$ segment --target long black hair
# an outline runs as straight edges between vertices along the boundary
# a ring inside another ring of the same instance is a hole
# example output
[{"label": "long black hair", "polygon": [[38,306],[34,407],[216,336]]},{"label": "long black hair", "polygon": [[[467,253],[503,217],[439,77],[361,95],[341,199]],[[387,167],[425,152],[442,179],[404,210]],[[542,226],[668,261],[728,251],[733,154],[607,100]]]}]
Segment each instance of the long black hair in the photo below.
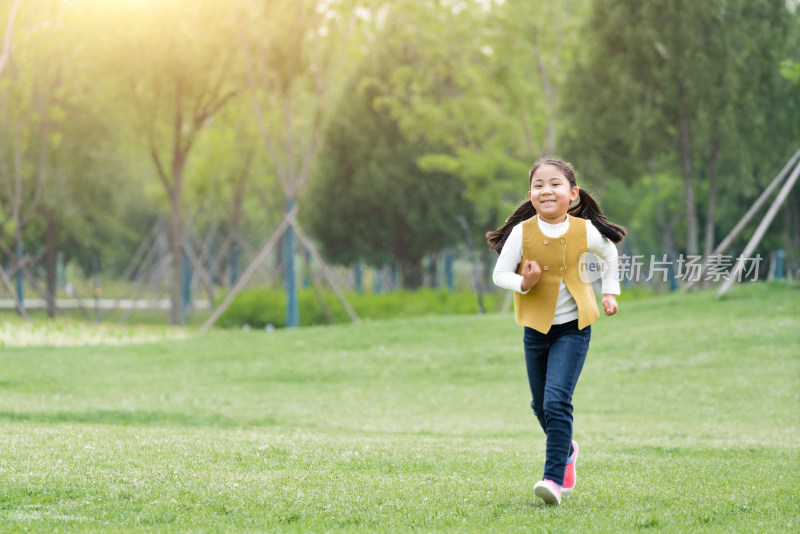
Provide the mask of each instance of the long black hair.
[{"label": "long black hair", "polygon": [[[619,243],[626,236],[626,231],[623,227],[610,222],[605,216],[596,200],[584,188],[579,188],[579,194],[578,203],[568,210],[568,214],[577,217],[590,220],[602,235],[614,243]],[[500,253],[514,226],[536,215],[536,211],[529,199],[518,206],[502,227],[497,230],[485,233],[489,245],[489,249]],[[535,172],[543,165],[553,165],[563,172],[572,187],[577,187],[576,174],[571,164],[558,159],[550,158],[541,158],[533,165],[529,173],[529,187]]]}]

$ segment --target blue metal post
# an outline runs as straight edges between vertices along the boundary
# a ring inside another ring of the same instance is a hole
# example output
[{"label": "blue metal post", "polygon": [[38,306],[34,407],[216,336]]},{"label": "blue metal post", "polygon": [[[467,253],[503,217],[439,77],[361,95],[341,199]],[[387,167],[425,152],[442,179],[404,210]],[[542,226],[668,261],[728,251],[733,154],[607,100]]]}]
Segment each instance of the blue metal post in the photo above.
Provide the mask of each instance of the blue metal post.
[{"label": "blue metal post", "polygon": [[239,249],[236,243],[233,243],[231,248],[230,263],[230,283],[231,287],[235,286],[238,281],[239,274],[239,270],[240,258]]},{"label": "blue metal post", "polygon": [[217,252],[216,247],[216,234],[212,234],[210,242],[209,251],[209,257],[208,264],[211,268],[210,275],[212,285],[215,287],[219,284],[219,280],[216,271],[213,267],[215,265]]},{"label": "blue metal post", "polygon": [[674,255],[669,254],[668,259],[669,259],[668,268],[669,284],[669,288],[670,292],[678,291],[679,286],[675,271]]},{"label": "blue metal post", "polygon": [[[306,289],[311,287],[310,278],[310,273],[304,269],[304,273],[302,279],[302,288]],[[312,256],[305,250],[300,251],[305,259],[305,265],[310,266],[312,261]]]},{"label": "blue metal post", "polygon": [[[21,236],[17,241],[17,248],[16,252],[17,256],[17,261],[20,266],[16,274],[16,285],[17,297],[22,307],[24,308],[24,280],[23,271],[21,266],[24,250]],[[20,314],[19,309],[16,313]]]},{"label": "blue metal post", "polygon": [[[286,326],[290,328],[299,326],[299,317],[298,294],[295,259],[296,251],[295,236],[293,226],[289,225],[284,235],[285,277],[285,284],[287,292],[287,303]],[[286,211],[291,212],[295,205],[295,199],[286,199],[285,203]]]},{"label": "blue metal post", "polygon": [[775,252],[775,259],[776,261],[774,277],[775,280],[784,280],[785,276],[785,253],[783,249],[777,249]]},{"label": "blue metal post", "polygon": [[192,266],[186,251],[184,249],[183,254],[183,271],[181,297],[181,322],[185,324],[187,310],[191,300],[191,288]]},{"label": "blue metal post", "polygon": [[65,287],[67,282],[66,275],[66,267],[64,261],[64,254],[62,250],[57,253],[57,287]]},{"label": "blue metal post", "polygon": [[449,291],[453,291],[454,287],[454,266],[453,257],[452,253],[449,251],[445,253],[444,261],[445,279],[446,286]]},{"label": "blue metal post", "polygon": [[94,306],[94,310],[93,321],[98,323],[99,319],[99,301],[101,296],[102,290],[99,279],[99,262],[97,258],[93,258],[93,282]]},{"label": "blue metal post", "polygon": [[382,290],[382,285],[383,269],[375,267],[373,270],[374,274],[373,275],[373,292],[376,294],[380,294]]},{"label": "blue metal post", "polygon": [[363,294],[363,266],[360,260],[357,260],[354,265],[353,270],[354,268],[354,273],[355,283],[358,294]]}]

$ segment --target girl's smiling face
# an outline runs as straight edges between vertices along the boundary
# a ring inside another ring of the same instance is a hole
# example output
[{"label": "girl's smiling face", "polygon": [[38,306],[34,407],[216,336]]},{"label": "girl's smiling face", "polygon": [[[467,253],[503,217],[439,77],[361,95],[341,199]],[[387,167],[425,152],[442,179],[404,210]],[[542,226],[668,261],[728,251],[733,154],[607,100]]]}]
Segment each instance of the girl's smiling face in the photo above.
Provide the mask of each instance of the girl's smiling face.
[{"label": "girl's smiling face", "polygon": [[550,224],[557,224],[563,222],[566,218],[570,203],[578,198],[579,190],[578,186],[572,187],[564,172],[554,165],[546,164],[536,169],[531,178],[531,188],[529,192],[530,201],[537,212],[541,220]]}]

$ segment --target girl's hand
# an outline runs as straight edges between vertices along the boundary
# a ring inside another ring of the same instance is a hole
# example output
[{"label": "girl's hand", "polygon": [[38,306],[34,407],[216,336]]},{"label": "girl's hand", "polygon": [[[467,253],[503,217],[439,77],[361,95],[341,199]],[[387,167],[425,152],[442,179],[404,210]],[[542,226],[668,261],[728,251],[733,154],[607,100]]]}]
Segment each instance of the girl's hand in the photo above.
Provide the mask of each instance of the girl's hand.
[{"label": "girl's hand", "polygon": [[611,316],[617,313],[618,307],[616,300],[615,295],[611,294],[604,294],[602,299],[602,303],[604,310],[606,316]]},{"label": "girl's hand", "polygon": [[526,292],[534,286],[536,285],[542,273],[541,268],[535,260],[534,261],[526,260],[523,266],[521,274],[523,278],[521,285],[521,291]]}]

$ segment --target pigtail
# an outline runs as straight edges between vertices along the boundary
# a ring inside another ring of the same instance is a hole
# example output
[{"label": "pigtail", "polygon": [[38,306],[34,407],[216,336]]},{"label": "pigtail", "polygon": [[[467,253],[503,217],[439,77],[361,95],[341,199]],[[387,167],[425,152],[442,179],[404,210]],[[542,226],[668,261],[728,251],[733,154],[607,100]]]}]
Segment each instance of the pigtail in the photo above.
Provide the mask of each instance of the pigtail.
[{"label": "pigtail", "polygon": [[579,190],[579,202],[568,211],[570,215],[590,220],[602,235],[614,243],[619,243],[625,236],[627,232],[624,228],[609,221],[605,216],[596,200],[586,191],[582,187]]},{"label": "pigtail", "polygon": [[518,206],[502,227],[497,230],[485,233],[489,246],[489,251],[495,251],[499,254],[512,230],[516,225],[536,215],[536,211],[531,202],[528,199]]}]

